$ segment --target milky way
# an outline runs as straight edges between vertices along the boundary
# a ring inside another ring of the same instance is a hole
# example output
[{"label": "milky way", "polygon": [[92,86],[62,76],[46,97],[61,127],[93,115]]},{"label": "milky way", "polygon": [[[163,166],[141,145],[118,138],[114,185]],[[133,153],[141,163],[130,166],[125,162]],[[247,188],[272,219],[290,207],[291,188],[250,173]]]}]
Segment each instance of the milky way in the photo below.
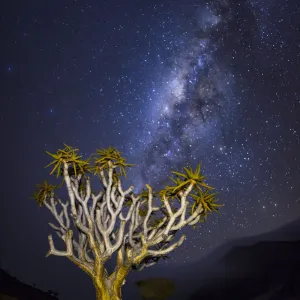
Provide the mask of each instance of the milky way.
[{"label": "milky way", "polygon": [[237,104],[237,100],[233,92],[234,84],[234,76],[222,62],[215,59],[216,51],[221,47],[219,39],[212,37],[214,33],[228,21],[228,16],[222,17],[213,7],[198,5],[194,14],[195,24],[194,33],[179,37],[173,41],[173,45],[180,45],[171,58],[171,63],[163,69],[160,76],[156,76],[156,88],[153,94],[153,100],[146,118],[148,124],[142,133],[143,146],[141,150],[142,156],[142,179],[140,186],[154,176],[158,185],[170,167],[175,168],[182,167],[188,157],[198,160],[217,144],[217,152],[226,148],[226,130],[231,123]]},{"label": "milky way", "polygon": [[[210,222],[201,228],[201,232],[192,235],[190,242],[201,238],[202,254],[228,238],[255,232],[260,232],[273,228],[267,219],[261,219],[267,207],[273,218],[283,218],[283,210],[279,208],[279,192],[268,190],[268,184],[262,173],[264,169],[263,165],[271,160],[269,155],[265,158],[260,149],[265,126],[252,129],[254,133],[245,134],[248,125],[243,121],[252,119],[247,102],[253,100],[244,94],[250,83],[243,86],[244,78],[234,65],[238,55],[238,61],[243,62],[243,55],[247,56],[247,49],[238,54],[233,47],[255,43],[262,39],[262,30],[270,30],[260,18],[258,23],[252,22],[257,9],[265,13],[268,7],[252,2],[241,2],[243,13],[237,13],[240,8],[239,4],[217,1],[212,5],[196,5],[191,8],[185,7],[190,13],[189,31],[171,37],[165,47],[173,49],[167,63],[154,65],[154,73],[151,80],[154,84],[150,91],[149,103],[145,106],[147,111],[143,116],[143,129],[134,140],[135,144],[134,157],[139,157],[139,169],[133,172],[131,178],[136,182],[136,190],[139,191],[148,183],[158,190],[170,182],[168,178],[173,170],[179,170],[188,165],[194,168],[199,161],[208,180],[220,194],[220,200],[225,204],[221,217],[212,216]],[[244,23],[243,34],[239,35],[242,30],[237,28],[236,22],[241,18]],[[253,135],[260,136],[259,141],[255,142]],[[228,46],[232,55],[228,60]],[[259,111],[260,104],[256,104]],[[249,125],[254,128],[254,124]]]},{"label": "milky way", "polygon": [[[112,146],[119,149],[127,161],[137,165],[127,171],[128,179],[122,178],[122,187],[135,186],[134,193],[139,193],[148,182],[156,192],[170,184],[171,171],[183,171],[183,167],[191,166],[194,170],[199,162],[208,184],[214,187],[222,206],[219,214],[213,214],[195,230],[188,228],[183,230],[187,237],[186,241],[170,255],[172,261],[169,266],[162,266],[169,276],[173,275],[170,267],[197,261],[228,240],[269,231],[293,221],[300,216],[300,62],[299,47],[300,11],[299,0],[183,0],[33,1],[3,1],[0,12],[1,34],[1,128],[3,181],[0,229],[1,242],[0,253],[2,267],[20,280],[46,290],[58,290],[60,299],[92,299],[95,295],[87,276],[63,258],[44,258],[49,248],[47,237],[52,232],[47,223],[52,221],[48,211],[38,207],[30,197],[38,184],[46,180],[51,184],[60,183],[44,167],[52,160],[45,152],[55,153],[65,143],[79,149],[85,160],[96,150]],[[160,276],[160,265],[135,274],[137,280],[149,275]],[[130,275],[123,298],[136,299],[137,295],[126,292],[135,289]],[[99,178],[92,176],[93,190],[100,188]],[[64,186],[57,194],[66,202],[67,192]],[[58,249],[65,249],[63,245],[55,242]]]},{"label": "milky way", "polygon": [[[0,227],[1,243],[0,252],[3,265],[19,278],[44,285],[45,289],[70,290],[62,299],[79,299],[95,297],[83,294],[91,287],[84,284],[85,276],[76,279],[77,273],[61,258],[45,259],[44,255],[48,250],[47,235],[51,232],[48,226],[51,216],[29,199],[36,185],[45,179],[52,184],[59,184],[44,166],[50,162],[45,150],[53,153],[65,143],[79,149],[85,159],[98,148],[116,147],[128,161],[137,165],[127,171],[128,178],[121,181],[124,187],[135,185],[134,193],[139,193],[148,182],[156,192],[170,183],[171,171],[181,171],[189,165],[194,169],[200,163],[208,184],[214,187],[223,206],[218,214],[212,214],[195,232],[192,228],[184,229],[187,239],[182,246],[172,253],[173,265],[196,261],[228,240],[272,230],[298,218],[300,214],[300,133],[300,64],[299,47],[300,9],[298,0],[216,0],[212,1],[182,0],[47,1],[26,1],[4,1],[0,19],[3,36],[1,40],[1,98],[3,102],[0,119],[4,144],[2,150],[4,177],[3,199],[0,203],[0,211],[11,212],[2,214]],[[101,185],[96,175],[92,179],[94,191]]]}]

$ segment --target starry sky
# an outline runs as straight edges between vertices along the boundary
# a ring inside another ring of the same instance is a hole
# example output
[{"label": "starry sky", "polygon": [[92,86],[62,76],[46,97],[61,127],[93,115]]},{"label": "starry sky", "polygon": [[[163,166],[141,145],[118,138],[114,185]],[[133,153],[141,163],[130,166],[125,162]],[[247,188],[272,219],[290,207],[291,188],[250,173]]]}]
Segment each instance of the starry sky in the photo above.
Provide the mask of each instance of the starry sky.
[{"label": "starry sky", "polygon": [[257,234],[271,230],[300,217],[300,4],[295,0],[223,0],[211,1],[151,0],[102,1],[98,0],[28,1],[13,0],[0,5],[1,56],[0,61],[1,102],[0,117],[2,137],[1,160],[5,171],[1,174],[3,185],[1,205],[1,264],[17,276],[44,285],[53,266],[65,268],[65,277],[69,274],[69,265],[60,258],[43,258],[48,249],[47,236],[51,231],[47,224],[51,216],[29,199],[37,184],[48,178],[49,169],[43,169],[50,161],[44,150],[54,152],[65,143],[79,148],[85,158],[97,149],[112,146],[117,148],[129,162],[137,165],[128,172],[127,186],[134,184],[136,194],[148,183],[157,191],[165,186],[172,171],[180,171],[187,166],[194,168],[200,162],[208,184],[216,188],[221,203],[225,204],[219,215],[213,215],[196,231],[187,229],[188,240],[173,255],[170,263],[176,265],[197,261],[228,239]]}]

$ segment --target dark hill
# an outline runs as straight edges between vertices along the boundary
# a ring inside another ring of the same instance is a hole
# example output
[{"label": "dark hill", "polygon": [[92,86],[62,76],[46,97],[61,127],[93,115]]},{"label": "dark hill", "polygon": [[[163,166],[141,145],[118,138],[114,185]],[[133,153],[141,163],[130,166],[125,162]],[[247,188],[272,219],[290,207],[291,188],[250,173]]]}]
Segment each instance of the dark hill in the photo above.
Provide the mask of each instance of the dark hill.
[{"label": "dark hill", "polygon": [[[300,219],[272,231],[257,235],[229,240],[201,260],[188,265],[184,265],[179,268],[165,268],[160,271],[161,275],[169,276],[176,283],[177,291],[175,296],[170,298],[170,300],[185,299],[194,300],[199,299],[203,300],[216,299],[233,299],[242,300],[253,299],[257,300],[296,299],[294,298],[271,298],[270,290],[276,292],[272,297],[281,293],[286,295],[281,297],[286,297],[288,293],[297,294],[298,290],[293,286],[300,285],[298,281],[300,269]],[[168,275],[164,273],[168,271]]]},{"label": "dark hill", "polygon": [[10,275],[9,273],[1,269],[0,270],[0,299],[4,299],[15,300],[19,299],[26,300],[59,300],[56,292],[49,290],[47,293],[33,286],[27,284]]},{"label": "dark hill", "polygon": [[208,300],[219,299],[236,299],[254,299],[263,295],[269,295],[268,299],[277,299],[270,297],[275,297],[280,291],[281,295],[281,299],[300,299],[300,240],[289,242],[260,242],[252,246],[237,247],[231,251],[219,262],[222,266],[222,272],[219,272],[217,277],[211,278],[203,283],[196,293],[189,300],[204,299]]}]

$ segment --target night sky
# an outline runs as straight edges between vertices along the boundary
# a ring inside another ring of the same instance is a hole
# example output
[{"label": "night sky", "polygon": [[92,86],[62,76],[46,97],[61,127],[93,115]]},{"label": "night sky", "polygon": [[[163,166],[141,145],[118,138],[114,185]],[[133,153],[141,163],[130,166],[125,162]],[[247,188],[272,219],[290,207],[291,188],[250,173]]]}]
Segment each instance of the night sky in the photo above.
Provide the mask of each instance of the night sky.
[{"label": "night sky", "polygon": [[58,183],[44,167],[52,160],[44,151],[56,152],[64,143],[79,148],[85,159],[98,148],[116,147],[128,161],[137,165],[129,170],[125,186],[134,185],[137,194],[148,182],[156,191],[164,187],[172,171],[180,171],[187,166],[194,168],[200,162],[208,184],[216,188],[220,202],[225,204],[219,215],[213,215],[196,231],[188,228],[185,244],[174,252],[169,265],[180,266],[200,259],[228,239],[257,234],[274,229],[300,217],[300,4],[298,0],[228,0],[204,1],[160,0],[20,1],[12,0],[0,5],[0,63],[2,198],[0,203],[1,266],[20,279],[46,289],[56,289],[62,295],[61,299],[79,299],[94,292],[89,278],[64,258],[54,257],[44,258],[48,248],[47,234],[52,233],[47,223],[53,219],[47,210],[39,207],[30,197],[38,184],[46,179],[53,184]]}]

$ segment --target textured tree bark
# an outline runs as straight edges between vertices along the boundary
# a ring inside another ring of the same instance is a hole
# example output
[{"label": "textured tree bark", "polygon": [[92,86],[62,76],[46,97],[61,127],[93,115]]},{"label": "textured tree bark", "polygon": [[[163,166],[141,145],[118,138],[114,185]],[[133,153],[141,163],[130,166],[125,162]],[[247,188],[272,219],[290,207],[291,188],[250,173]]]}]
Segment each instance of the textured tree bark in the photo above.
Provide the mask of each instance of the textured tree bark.
[{"label": "textured tree bark", "polygon": [[105,284],[99,280],[94,279],[94,284],[96,292],[96,300],[121,300],[121,287],[118,288],[119,284],[117,285],[113,285],[110,283],[109,282]]},{"label": "textured tree bark", "polygon": [[[87,174],[91,171],[88,160],[79,160],[76,153],[77,149],[65,145],[65,150],[58,150],[56,154],[48,153],[55,159],[49,165],[56,164],[50,175],[57,169],[59,175],[61,163],[63,166],[63,174],[69,197],[69,201],[63,203],[54,192],[55,186],[50,185],[45,181],[36,194],[35,198],[40,205],[44,204],[50,211],[57,221],[59,226],[49,223],[56,233],[66,244],[66,250],[62,251],[55,248],[52,234],[48,237],[50,249],[47,255],[65,256],[91,277],[96,290],[96,300],[122,300],[121,290],[127,276],[133,266],[139,270],[157,263],[157,258],[163,257],[181,245],[185,239],[185,234],[176,242],[171,243],[176,232],[186,226],[197,224],[202,216],[212,210],[217,210],[220,205],[214,203],[214,194],[209,194],[207,190],[213,189],[204,183],[199,164],[195,172],[185,167],[186,174],[173,172],[176,176],[185,177],[184,181],[172,179],[176,186],[169,186],[160,192],[162,200],[162,207],[154,205],[155,194],[150,185],[146,184],[147,190],[136,196],[133,193],[133,185],[124,191],[120,180],[116,174],[116,167],[122,168],[131,164],[125,164],[125,160],[116,149],[110,147],[99,152],[99,156],[95,161],[95,174],[99,171],[104,190],[97,195],[92,192],[90,178]],[[117,251],[117,265],[110,276],[104,266],[106,262]],[[187,214],[187,208],[190,203],[187,199],[188,195],[197,188],[197,195],[193,195],[194,201],[192,212]],[[180,209],[173,211],[170,202],[175,194],[180,201]],[[72,219],[75,228],[78,232],[78,240],[74,239],[71,223]],[[162,212],[162,217],[152,218],[156,211]],[[123,206],[129,204],[129,208],[127,212],[122,211]],[[61,211],[57,211],[57,203],[63,207]],[[78,174],[73,174],[77,167],[81,170]],[[207,191],[202,192],[203,186]],[[72,165],[73,171],[69,172]],[[113,163],[115,159],[119,163]],[[92,205],[88,204],[92,199]]]}]

